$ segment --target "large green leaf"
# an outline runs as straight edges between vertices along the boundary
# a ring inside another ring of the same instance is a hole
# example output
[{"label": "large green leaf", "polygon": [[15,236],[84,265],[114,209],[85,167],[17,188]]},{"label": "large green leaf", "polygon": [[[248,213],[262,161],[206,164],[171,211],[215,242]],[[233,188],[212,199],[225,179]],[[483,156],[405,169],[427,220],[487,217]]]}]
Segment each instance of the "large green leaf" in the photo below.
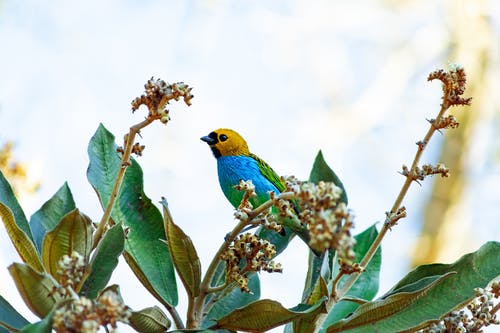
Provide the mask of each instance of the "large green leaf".
[{"label": "large green leaf", "polygon": [[28,237],[33,242],[33,238],[31,230],[25,215],[15,196],[11,187],[0,170],[0,202],[4,203],[12,212],[14,216],[15,221],[18,226]]},{"label": "large green leaf", "polygon": [[54,228],[67,213],[76,208],[71,191],[66,181],[49,200],[43,204],[41,208],[30,217],[30,224],[33,234],[34,242],[40,254],[41,252],[42,243],[46,233]]},{"label": "large green leaf", "polygon": [[[208,302],[213,302],[213,307],[211,307],[203,322],[202,327],[207,328],[215,324],[217,320],[227,315],[235,309],[243,307],[259,299],[260,297],[260,282],[257,273],[253,273],[249,275],[248,286],[253,293],[242,292],[237,284],[234,283],[230,285],[223,291],[214,295],[214,298],[210,298]],[[224,265],[220,265],[219,268],[224,268]]]},{"label": "large green leaf", "polygon": [[39,273],[28,265],[17,263],[15,263],[9,266],[9,271],[15,283],[17,288],[28,308],[36,315],[41,318],[47,315],[53,308],[55,304],[61,300],[61,298],[58,293],[54,292],[58,286],[55,280],[49,275],[45,273]]},{"label": "large green leaf", "polygon": [[[374,329],[371,324],[375,323],[389,317],[396,315],[397,313],[410,306],[419,299],[424,297],[429,292],[454,274],[454,271],[449,273],[435,277],[426,284],[422,285],[422,288],[417,289],[410,292],[403,292],[392,295],[386,298],[363,304],[350,316],[346,319],[338,322],[327,329],[327,333],[346,332],[353,328],[359,328],[363,331],[368,331],[372,332]],[[374,330],[377,332],[382,332],[377,329]]]},{"label": "large green leaf", "polygon": [[10,238],[15,248],[24,262],[30,264],[34,268],[39,271],[43,271],[43,267],[34,244],[22,229],[16,223],[13,213],[7,206],[0,202],[0,218],[3,222]]},{"label": "large green leaf", "polygon": [[55,277],[58,282],[61,275],[58,273],[59,265],[59,261],[63,255],[71,256],[74,250],[87,260],[88,260],[92,244],[92,227],[90,218],[75,208],[64,216],[57,226],[47,233],[42,244],[42,257],[44,265],[48,273]]},{"label": "large green leaf", "polygon": [[[162,215],[143,191],[143,176],[141,168],[135,160],[131,158],[131,165],[127,168],[119,194],[112,213],[113,220],[123,224],[128,230],[125,246],[125,257],[136,275],[150,292],[161,301],[175,306],[178,301],[174,267],[168,247],[160,241],[165,238]],[[87,178],[96,191],[103,207],[107,206],[118,171],[122,167],[120,157],[116,151],[116,146],[114,142],[114,136],[101,125],[100,125],[89,144],[88,151],[90,162],[87,172]]]},{"label": "large green leaf", "polygon": [[214,329],[223,328],[233,330],[239,330],[251,332],[262,332],[282,325],[293,320],[296,320],[301,317],[314,316],[320,312],[325,311],[324,304],[325,298],[316,304],[312,305],[301,304],[291,309],[287,309],[278,302],[268,299],[264,299],[253,302],[242,308],[239,308],[233,311],[226,316],[218,320],[216,324],[209,328]]},{"label": "large green leaf", "polygon": [[[411,272],[404,278],[388,293],[379,300],[363,305],[365,309],[374,309],[374,311],[363,312],[361,307],[351,316],[329,328],[327,332],[393,332],[406,330],[414,331],[427,322],[437,320],[445,314],[464,305],[472,300],[474,296],[474,288],[479,287],[483,288],[492,280],[500,275],[500,242],[488,242],[475,252],[465,255],[454,263],[449,265],[441,264],[423,265]],[[407,296],[413,294],[418,296],[409,302]],[[390,302],[395,300],[401,303]],[[380,314],[387,314],[381,317]]]},{"label": "large green leaf", "polygon": [[328,165],[325,161],[322,153],[320,149],[316,157],[309,177],[309,181],[317,184],[319,181],[332,182],[338,187],[342,189],[341,201],[347,204],[348,202],[347,194],[343,184],[340,179],[335,173]]},{"label": "large green leaf", "polygon": [[8,329],[12,329],[19,330],[23,327],[29,323],[17,310],[0,295],[0,328],[4,327]]},{"label": "large green leaf", "polygon": [[161,202],[163,206],[164,218],[164,226],[167,238],[166,244],[168,245],[171,253],[174,264],[189,296],[193,298],[198,296],[200,292],[201,276],[201,266],[200,261],[190,237],[186,235],[180,227],[174,223],[169,210],[168,205],[164,198]]},{"label": "large green leaf", "polygon": [[118,259],[124,248],[125,235],[121,224],[117,224],[111,228],[105,233],[96,250],[90,263],[90,274],[86,279],[80,291],[81,295],[94,299],[98,296],[99,291],[104,289],[109,281],[114,270],[118,264]]}]

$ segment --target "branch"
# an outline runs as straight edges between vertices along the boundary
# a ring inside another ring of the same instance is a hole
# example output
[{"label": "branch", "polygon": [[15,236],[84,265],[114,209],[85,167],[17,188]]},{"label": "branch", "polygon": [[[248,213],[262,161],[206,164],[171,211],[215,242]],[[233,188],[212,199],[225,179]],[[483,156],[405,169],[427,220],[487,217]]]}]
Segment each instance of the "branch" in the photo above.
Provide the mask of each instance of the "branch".
[{"label": "branch", "polygon": [[[423,152],[435,132],[443,128],[457,128],[457,121],[451,122],[444,118],[445,113],[451,106],[458,105],[469,105],[472,98],[462,98],[461,96],[465,89],[465,74],[464,69],[458,66],[454,66],[448,73],[442,70],[433,71],[429,76],[428,81],[437,79],[443,82],[443,94],[441,107],[436,119],[430,121],[430,127],[422,141],[417,142],[417,151],[414,157],[410,170],[404,174],[406,178],[398,195],[391,209],[387,214],[388,217],[396,216],[401,213],[401,205],[412,183],[416,180],[414,176],[415,175]],[[366,267],[373,257],[387,232],[395,224],[389,223],[392,219],[388,218],[384,224],[376,238],[359,264],[362,267]],[[349,276],[341,289],[335,292],[335,297],[331,297],[327,303],[326,308],[328,313],[337,302],[337,300],[343,298],[360,276],[360,272],[355,272]],[[315,333],[317,333],[323,324],[327,314],[321,314],[316,321]],[[339,272],[339,275],[344,273]]]},{"label": "branch", "polygon": [[[203,308],[206,298],[209,294],[221,291],[228,285],[224,284],[220,286],[212,287],[211,283],[219,264],[221,255],[226,251],[231,244],[244,229],[246,227],[253,224],[253,220],[270,208],[273,204],[273,200],[269,198],[269,200],[257,207],[244,216],[244,214],[240,215],[240,221],[234,228],[225,238],[225,239],[214,256],[205,274],[200,286],[200,293],[194,301],[193,307],[188,310],[188,318],[192,318],[188,321],[187,328],[195,328],[199,326],[203,312]],[[294,198],[294,193],[290,192],[284,192],[275,198],[279,198],[288,200]]]}]

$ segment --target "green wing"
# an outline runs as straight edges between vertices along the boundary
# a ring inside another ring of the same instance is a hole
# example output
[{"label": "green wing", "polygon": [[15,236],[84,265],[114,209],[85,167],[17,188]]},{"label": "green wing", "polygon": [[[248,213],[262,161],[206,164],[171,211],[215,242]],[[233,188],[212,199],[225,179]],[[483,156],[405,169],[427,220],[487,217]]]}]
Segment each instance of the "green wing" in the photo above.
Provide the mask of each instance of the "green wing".
[{"label": "green wing", "polygon": [[281,192],[285,190],[285,184],[277,174],[266,162],[255,155],[250,153],[250,157],[251,157],[257,161],[260,170],[263,176],[267,179]]}]

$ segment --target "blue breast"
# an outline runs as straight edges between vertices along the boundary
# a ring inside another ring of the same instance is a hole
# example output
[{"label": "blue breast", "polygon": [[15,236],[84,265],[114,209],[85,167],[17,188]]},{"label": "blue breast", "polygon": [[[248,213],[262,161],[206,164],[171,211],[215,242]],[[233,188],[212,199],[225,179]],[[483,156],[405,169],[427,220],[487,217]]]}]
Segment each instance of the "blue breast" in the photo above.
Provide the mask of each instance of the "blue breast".
[{"label": "blue breast", "polygon": [[254,197],[250,200],[254,208],[258,206],[269,199],[268,191],[273,191],[279,194],[279,190],[266,178],[262,174],[255,159],[248,156],[220,156],[217,160],[219,182],[224,194],[234,207],[237,207],[240,203],[243,196],[243,192],[234,189],[234,185],[238,184],[240,180],[251,180],[255,186],[257,197]]}]

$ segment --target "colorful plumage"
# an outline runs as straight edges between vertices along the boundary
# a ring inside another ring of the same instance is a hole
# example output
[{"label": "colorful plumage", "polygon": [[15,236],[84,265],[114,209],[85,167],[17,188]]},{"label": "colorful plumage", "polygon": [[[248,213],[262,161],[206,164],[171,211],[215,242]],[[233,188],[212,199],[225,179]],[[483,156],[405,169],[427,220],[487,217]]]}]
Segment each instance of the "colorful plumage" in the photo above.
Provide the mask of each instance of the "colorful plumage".
[{"label": "colorful plumage", "polygon": [[[273,191],[278,194],[285,189],[285,185],[273,169],[265,162],[257,156],[251,153],[245,140],[236,132],[230,129],[221,128],[200,139],[207,143],[210,147],[217,161],[218,176],[220,185],[225,196],[235,208],[239,206],[244,193],[233,188],[242,180],[251,180],[255,187],[256,196],[252,197],[250,200],[254,208],[269,200],[269,191]],[[293,230],[307,243],[309,239],[308,231],[301,228]]]}]

